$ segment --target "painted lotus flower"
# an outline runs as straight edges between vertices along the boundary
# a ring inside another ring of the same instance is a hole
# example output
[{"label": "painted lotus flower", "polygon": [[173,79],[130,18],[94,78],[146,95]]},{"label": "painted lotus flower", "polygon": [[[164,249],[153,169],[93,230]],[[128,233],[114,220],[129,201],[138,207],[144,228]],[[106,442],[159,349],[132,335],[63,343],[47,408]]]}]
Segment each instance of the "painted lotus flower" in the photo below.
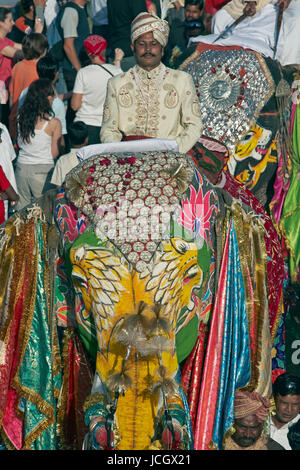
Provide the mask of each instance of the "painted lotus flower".
[{"label": "painted lotus flower", "polygon": [[199,187],[197,192],[194,186],[190,185],[190,195],[182,199],[181,210],[178,219],[178,223],[193,233],[195,239],[204,239],[207,243],[209,242],[207,233],[210,229],[210,219],[214,211],[217,214],[217,205],[209,202],[212,194],[215,200],[214,194],[212,190],[208,191],[203,197],[202,186],[202,179],[198,171],[196,175],[199,183]]}]

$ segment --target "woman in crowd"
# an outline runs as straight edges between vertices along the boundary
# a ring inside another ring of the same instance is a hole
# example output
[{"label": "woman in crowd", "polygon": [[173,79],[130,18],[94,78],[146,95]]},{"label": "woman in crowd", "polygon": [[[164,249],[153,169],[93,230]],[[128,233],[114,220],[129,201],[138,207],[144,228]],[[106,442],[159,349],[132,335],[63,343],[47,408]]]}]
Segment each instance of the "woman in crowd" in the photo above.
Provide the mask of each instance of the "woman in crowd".
[{"label": "woman in crowd", "polygon": [[100,143],[100,135],[103,113],[103,108],[106,95],[106,91],[107,81],[113,76],[121,73],[120,63],[124,54],[120,49],[116,49],[114,64],[107,64],[105,58],[107,43],[105,39],[97,35],[89,35],[84,42],[84,47],[89,60],[89,64],[80,69],[77,74],[71,102],[71,107],[76,113],[74,121],[83,121],[88,127],[88,133],[89,137],[88,144],[96,144]]},{"label": "woman in crowd", "polygon": [[50,79],[40,79],[35,81],[30,85],[24,102],[20,109],[18,117],[18,145],[20,149],[16,169],[16,178],[18,190],[20,198],[17,209],[21,209],[32,201],[33,198],[38,198],[51,187],[50,181],[54,165],[54,159],[58,157],[60,153],[62,137],[62,130],[60,121],[53,116],[52,105],[54,98],[54,90]]},{"label": "woman in crowd", "polygon": [[22,56],[22,45],[13,41],[6,37],[11,31],[14,23],[11,11],[8,8],[0,7],[0,120],[8,127],[8,116],[9,112],[8,95],[8,88],[14,59],[18,53]]}]

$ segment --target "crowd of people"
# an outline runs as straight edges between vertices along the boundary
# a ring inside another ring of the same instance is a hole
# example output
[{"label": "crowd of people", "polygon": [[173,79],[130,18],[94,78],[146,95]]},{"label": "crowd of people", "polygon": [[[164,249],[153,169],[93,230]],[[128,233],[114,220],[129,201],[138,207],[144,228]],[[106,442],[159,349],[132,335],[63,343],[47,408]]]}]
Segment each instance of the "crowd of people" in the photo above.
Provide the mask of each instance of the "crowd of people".
[{"label": "crowd of people", "polygon": [[[201,137],[204,123],[192,75],[177,68],[198,43],[245,47],[277,60],[283,66],[292,66],[295,76],[300,66],[300,41],[296,26],[300,20],[300,0],[280,0],[276,3],[269,0],[179,0],[171,2],[151,0],[16,0],[0,8],[0,225],[16,210],[21,211],[48,191],[62,186],[68,173],[79,164],[78,151],[91,145],[117,143],[123,141],[151,139],[165,139],[173,143],[175,150],[183,154],[188,153]],[[273,405],[267,396],[239,389],[235,395],[235,411],[234,432],[224,440],[224,450],[300,450],[300,374],[287,372],[279,375],[273,383]],[[110,440],[109,433],[98,429],[99,417],[92,416],[88,425],[97,443],[105,448]],[[175,430],[168,428],[164,438],[168,441],[181,431],[174,426]],[[166,93],[163,101],[159,96],[162,84]]]}]

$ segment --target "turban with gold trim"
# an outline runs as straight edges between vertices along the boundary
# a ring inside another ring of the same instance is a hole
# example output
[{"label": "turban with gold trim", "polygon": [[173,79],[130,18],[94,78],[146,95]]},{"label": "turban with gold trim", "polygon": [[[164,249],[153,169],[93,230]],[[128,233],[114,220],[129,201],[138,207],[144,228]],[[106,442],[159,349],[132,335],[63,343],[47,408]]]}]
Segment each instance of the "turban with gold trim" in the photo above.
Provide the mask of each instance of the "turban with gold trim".
[{"label": "turban with gold trim", "polygon": [[146,12],[142,12],[132,21],[131,28],[131,43],[133,44],[138,37],[145,33],[152,32],[155,39],[164,47],[165,47],[168,41],[169,29],[168,22],[164,20],[153,14]]},{"label": "turban with gold trim", "polygon": [[264,422],[267,418],[270,406],[270,400],[267,398],[262,396],[256,392],[243,392],[238,390],[235,395],[235,418],[238,419],[246,417],[254,413],[260,422]]}]

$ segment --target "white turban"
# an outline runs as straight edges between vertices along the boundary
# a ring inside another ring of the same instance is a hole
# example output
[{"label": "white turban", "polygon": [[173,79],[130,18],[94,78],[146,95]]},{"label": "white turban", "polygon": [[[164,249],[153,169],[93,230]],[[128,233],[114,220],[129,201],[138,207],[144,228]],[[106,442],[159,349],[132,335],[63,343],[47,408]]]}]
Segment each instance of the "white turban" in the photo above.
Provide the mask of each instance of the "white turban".
[{"label": "white turban", "polygon": [[161,19],[155,15],[147,12],[142,12],[134,19],[131,25],[131,39],[132,45],[138,37],[145,33],[152,32],[155,39],[164,47],[165,47],[168,41],[169,30],[169,26],[167,21]]}]

